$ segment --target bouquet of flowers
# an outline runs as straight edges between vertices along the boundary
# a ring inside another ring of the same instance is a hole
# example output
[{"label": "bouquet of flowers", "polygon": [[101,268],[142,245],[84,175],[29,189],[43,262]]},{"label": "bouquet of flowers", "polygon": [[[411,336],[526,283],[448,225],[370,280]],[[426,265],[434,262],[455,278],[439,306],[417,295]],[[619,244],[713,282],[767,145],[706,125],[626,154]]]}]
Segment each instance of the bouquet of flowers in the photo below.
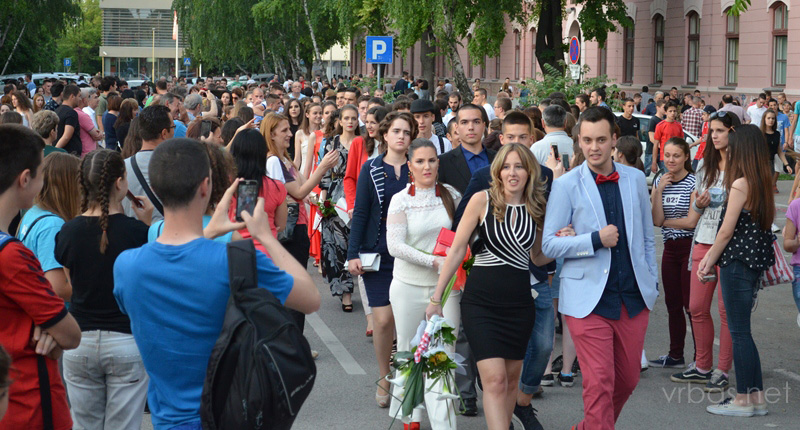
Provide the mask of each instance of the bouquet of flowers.
[{"label": "bouquet of flowers", "polygon": [[[429,321],[421,321],[415,337],[411,342],[412,349],[408,351],[397,351],[392,360],[392,365],[396,370],[397,376],[393,379],[388,379],[390,383],[402,389],[401,407],[398,411],[405,418],[410,418],[414,409],[423,403],[426,392],[432,392],[434,386],[442,386],[442,391],[438,393],[438,400],[455,401],[461,399],[455,380],[454,371],[460,374],[467,374],[462,364],[465,358],[453,352],[456,339],[452,323],[439,315],[433,315]],[[443,293],[441,301],[443,307],[460,275],[454,273]],[[474,259],[468,257],[459,268],[468,274]],[[426,379],[430,388],[426,389]]]},{"label": "bouquet of flowers", "polygon": [[336,209],[335,211],[335,206],[331,199],[327,199],[317,203],[320,213],[323,218],[327,218],[337,214]]}]

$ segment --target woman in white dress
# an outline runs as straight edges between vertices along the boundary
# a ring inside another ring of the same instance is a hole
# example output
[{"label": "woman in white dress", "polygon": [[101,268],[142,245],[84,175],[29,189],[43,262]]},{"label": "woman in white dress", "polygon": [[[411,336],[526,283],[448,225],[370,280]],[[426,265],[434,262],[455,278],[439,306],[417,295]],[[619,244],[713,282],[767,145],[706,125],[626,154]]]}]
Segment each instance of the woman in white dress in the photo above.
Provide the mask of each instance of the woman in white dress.
[{"label": "woman in white dress", "polygon": [[315,132],[321,128],[322,122],[322,108],[320,104],[316,103],[312,103],[307,106],[302,123],[294,136],[294,157],[293,164],[300,167],[300,172],[306,173],[306,167],[309,162],[307,155],[308,146],[311,136],[316,136]]}]

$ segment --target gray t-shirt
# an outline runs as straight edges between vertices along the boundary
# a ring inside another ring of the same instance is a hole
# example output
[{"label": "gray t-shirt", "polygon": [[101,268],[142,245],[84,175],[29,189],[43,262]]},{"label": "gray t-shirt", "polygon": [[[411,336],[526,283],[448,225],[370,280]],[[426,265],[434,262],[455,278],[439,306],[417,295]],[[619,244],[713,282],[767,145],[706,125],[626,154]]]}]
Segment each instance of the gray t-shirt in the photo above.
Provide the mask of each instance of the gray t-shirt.
[{"label": "gray t-shirt", "polygon": [[[130,192],[135,196],[147,196],[142,184],[140,183],[132,166],[131,158],[127,158],[125,162],[128,184]],[[134,155],[138,165],[148,187],[150,186],[149,173],[149,164],[153,151],[151,150],[143,150]],[[136,218],[136,216],[128,199],[123,199],[122,204],[126,215]],[[152,216],[152,222],[158,221],[163,219],[163,214],[154,208]]]},{"label": "gray t-shirt", "polygon": [[[719,226],[723,204],[727,196],[723,185],[724,177],[724,172],[720,172],[713,187],[708,189],[711,196],[711,203],[705,209],[698,222],[696,228],[695,241],[699,243],[711,245],[714,243]],[[700,167],[696,175],[696,191],[698,196],[705,191],[705,169]]]}]

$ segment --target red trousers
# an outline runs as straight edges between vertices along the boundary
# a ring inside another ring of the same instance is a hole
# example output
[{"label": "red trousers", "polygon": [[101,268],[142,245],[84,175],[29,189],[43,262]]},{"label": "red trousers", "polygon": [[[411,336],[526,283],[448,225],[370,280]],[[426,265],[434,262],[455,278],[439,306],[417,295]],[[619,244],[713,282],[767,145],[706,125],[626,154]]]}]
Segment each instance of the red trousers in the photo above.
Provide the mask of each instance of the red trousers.
[{"label": "red trousers", "polygon": [[619,320],[612,320],[593,314],[583,318],[566,317],[566,322],[575,345],[581,369],[583,385],[584,419],[577,427],[581,430],[613,430],[624,405],[638,383],[641,369],[641,358],[646,331],[649,319],[649,310],[645,309],[633,318],[629,317],[627,310],[623,304]]}]

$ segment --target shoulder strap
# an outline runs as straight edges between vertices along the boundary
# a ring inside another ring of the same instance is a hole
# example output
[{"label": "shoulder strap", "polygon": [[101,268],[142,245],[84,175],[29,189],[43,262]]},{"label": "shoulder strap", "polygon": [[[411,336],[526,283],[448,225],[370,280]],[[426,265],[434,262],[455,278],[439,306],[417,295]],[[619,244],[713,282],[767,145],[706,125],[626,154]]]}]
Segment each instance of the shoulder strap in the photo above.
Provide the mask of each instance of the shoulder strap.
[{"label": "shoulder strap", "polygon": [[43,214],[36,218],[31,224],[25,234],[21,239],[24,243],[24,241],[31,232],[32,231],[34,226],[42,219],[48,217],[53,217],[57,215],[51,214]]},{"label": "shoulder strap", "polygon": [[131,164],[138,181],[150,200],[153,205],[158,212],[163,215],[164,213],[162,204],[159,199],[155,196],[148,183],[145,179],[139,167],[137,161],[135,153],[131,158]]},{"label": "shoulder strap", "polygon": [[0,251],[9,243],[15,240],[16,240],[15,237],[9,234],[4,232],[0,232]]},{"label": "shoulder strap", "polygon": [[41,400],[43,419],[43,430],[54,430],[53,420],[52,401],[51,397],[50,383],[46,360],[46,357],[37,354],[37,370],[39,382],[39,388]]},{"label": "shoulder strap", "polygon": [[246,289],[257,287],[257,272],[255,248],[252,239],[247,240],[233,241],[228,243],[227,248],[229,276],[231,293],[235,298],[236,292]]}]

